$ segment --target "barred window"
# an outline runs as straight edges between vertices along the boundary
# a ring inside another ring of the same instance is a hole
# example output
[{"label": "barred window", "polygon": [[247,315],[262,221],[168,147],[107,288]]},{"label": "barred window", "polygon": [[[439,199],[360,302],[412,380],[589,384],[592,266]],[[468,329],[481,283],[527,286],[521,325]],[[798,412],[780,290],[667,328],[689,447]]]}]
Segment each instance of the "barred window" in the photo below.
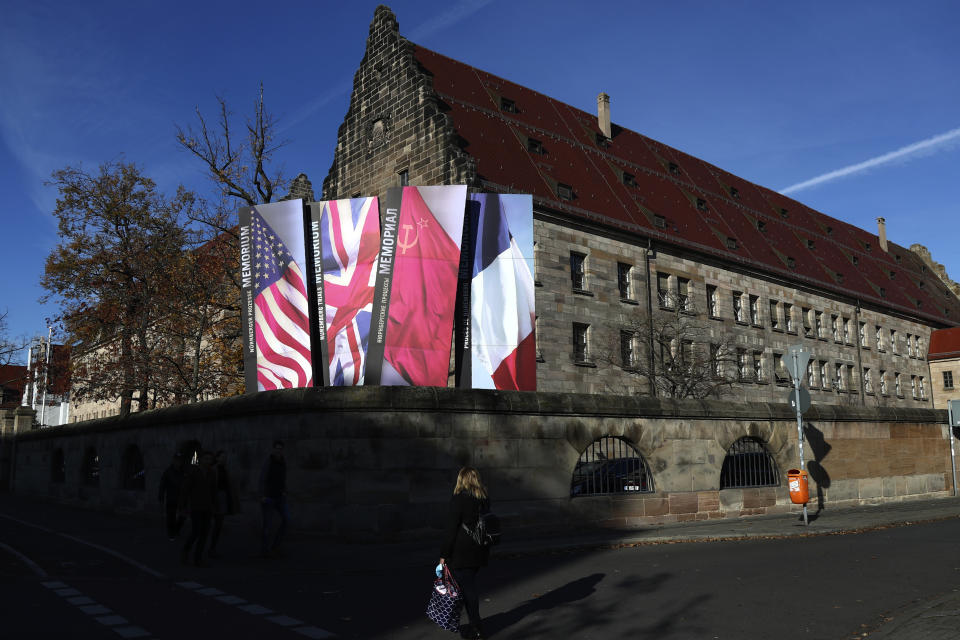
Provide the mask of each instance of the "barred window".
[{"label": "barred window", "polygon": [[137,445],[131,444],[125,449],[122,461],[122,468],[121,485],[123,489],[130,490],[145,490],[145,467],[142,453]]},{"label": "barred window", "polygon": [[628,264],[618,262],[618,286],[620,298],[626,300],[632,299],[631,274],[632,266]]},{"label": "barred window", "polygon": [[634,347],[634,336],[632,331],[620,331],[620,347],[622,368],[631,369],[636,366],[636,359]]},{"label": "barred window", "polygon": [[577,291],[586,289],[585,270],[585,261],[586,255],[578,252],[570,252],[570,263],[572,284],[572,288]]},{"label": "barred window", "polygon": [[610,436],[603,436],[590,444],[580,456],[573,473],[570,492],[572,497],[613,494],[650,492],[654,490],[653,479],[650,469],[637,449],[625,438]]},{"label": "barred window", "polygon": [[84,455],[83,463],[81,468],[82,480],[82,484],[89,486],[99,486],[100,472],[100,460],[95,448],[88,447]]},{"label": "barred window", "polygon": [[573,323],[573,338],[574,362],[587,362],[589,357],[588,344],[588,336],[589,324]]},{"label": "barred window", "polygon": [[743,488],[773,486],[779,486],[780,482],[779,470],[774,460],[760,440],[753,437],[743,437],[734,442],[728,451],[722,465],[720,481],[720,489],[733,488]]}]

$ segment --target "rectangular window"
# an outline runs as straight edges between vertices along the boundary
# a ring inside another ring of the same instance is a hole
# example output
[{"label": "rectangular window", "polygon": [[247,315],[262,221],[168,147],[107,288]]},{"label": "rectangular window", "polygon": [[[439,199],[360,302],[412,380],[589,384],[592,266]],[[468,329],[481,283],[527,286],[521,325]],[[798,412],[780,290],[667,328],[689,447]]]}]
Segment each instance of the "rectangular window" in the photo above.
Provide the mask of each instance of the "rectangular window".
[{"label": "rectangular window", "polygon": [[855,379],[854,369],[854,365],[846,365],[844,372],[845,377],[844,380],[844,384],[847,389],[853,393],[858,393],[858,388],[852,383]]},{"label": "rectangular window", "polygon": [[742,299],[743,293],[735,290],[732,295],[733,301],[734,318],[738,322],[744,323],[743,299]]},{"label": "rectangular window", "polygon": [[707,285],[706,289],[707,293],[707,305],[709,316],[715,318],[719,317],[719,306],[717,290],[716,286]]},{"label": "rectangular window", "polygon": [[506,112],[513,113],[517,113],[517,109],[515,101],[501,96],[501,109]]},{"label": "rectangular window", "polygon": [[893,354],[898,354],[897,333],[895,329],[891,329],[889,335],[890,341],[889,339],[890,347]]},{"label": "rectangular window", "polygon": [[813,337],[813,332],[811,324],[810,315],[811,309],[802,306],[802,319],[804,335],[807,337]]},{"label": "rectangular window", "polygon": [[881,369],[879,372],[879,390],[882,395],[887,395],[888,393],[886,377],[886,371]]},{"label": "rectangular window", "polygon": [[925,359],[925,351],[923,345],[923,338],[920,336],[916,336],[916,357],[919,359]]},{"label": "rectangular window", "polygon": [[578,252],[570,252],[570,263],[572,284],[572,288],[576,291],[581,291],[586,289],[585,272],[585,261],[586,255]]},{"label": "rectangular window", "polygon": [[895,388],[895,392],[898,397],[902,398],[903,396],[901,377],[901,375],[898,371],[894,373]]},{"label": "rectangular window", "polygon": [[815,312],[815,316],[816,334],[818,338],[824,338],[823,316],[823,312],[818,311]]},{"label": "rectangular window", "polygon": [[866,326],[865,322],[859,322],[859,340],[861,347],[868,347],[866,339],[865,326]]},{"label": "rectangular window", "polygon": [[851,320],[848,318],[842,318],[843,326],[843,339],[844,343],[848,344],[852,344],[851,335]]},{"label": "rectangular window", "polygon": [[784,317],[786,328],[787,333],[795,333],[795,329],[793,319],[793,305],[784,303]]},{"label": "rectangular window", "polygon": [[723,364],[720,349],[720,345],[712,343],[709,345],[710,353],[710,360],[714,377],[719,379],[723,377]]},{"label": "rectangular window", "polygon": [[908,357],[913,357],[913,339],[911,334],[907,333],[906,335],[907,353]]},{"label": "rectangular window", "polygon": [[830,385],[828,374],[828,362],[821,360],[819,362],[819,378],[820,384],[823,389],[828,389]]},{"label": "rectangular window", "polygon": [[759,317],[759,297],[754,295],[749,295],[750,315],[750,320],[752,325],[756,326],[760,326]]},{"label": "rectangular window", "polygon": [[771,299],[769,302],[770,326],[774,329],[780,329],[779,308],[779,303],[775,300]]},{"label": "rectangular window", "polygon": [[627,331],[621,331],[620,336],[620,347],[622,367],[625,369],[631,369],[636,367],[634,345],[634,337],[633,332]]},{"label": "rectangular window", "polygon": [[814,363],[812,360],[807,363],[806,375],[807,385],[811,388],[815,388],[815,368]]},{"label": "rectangular window", "polygon": [[775,382],[780,383],[786,383],[789,379],[789,373],[786,369],[783,354],[775,351],[773,355],[774,363],[774,372]]},{"label": "rectangular window", "polygon": [[754,380],[759,382],[764,380],[763,361],[763,352],[754,352],[752,357],[753,363],[753,372]]},{"label": "rectangular window", "polygon": [[840,390],[846,390],[846,386],[844,383],[844,368],[842,364],[836,362],[835,367],[834,386]]},{"label": "rectangular window", "polygon": [[628,300],[632,299],[632,292],[631,279],[632,267],[628,264],[618,262],[618,286],[620,297],[621,299]]},{"label": "rectangular window", "polygon": [[943,385],[945,389],[953,389],[953,378],[952,371],[942,371],[943,379]]},{"label": "rectangular window", "polygon": [[560,199],[567,200],[574,200],[573,188],[569,185],[558,183],[557,186],[557,194]]},{"label": "rectangular window", "polygon": [[911,390],[912,398],[917,399],[918,395],[917,394],[917,378],[914,374],[910,376]]},{"label": "rectangular window", "polygon": [[864,368],[863,380],[863,384],[864,392],[869,394],[873,393],[872,381],[871,376],[871,370],[868,368]]},{"label": "rectangular window", "polygon": [[747,355],[745,349],[737,349],[737,369],[738,379],[741,381],[746,381],[748,376],[747,359]]},{"label": "rectangular window", "polygon": [[841,335],[842,335],[839,316],[831,314],[831,323],[833,338],[835,342],[841,342]]},{"label": "rectangular window", "polygon": [[575,362],[582,363],[588,362],[589,353],[588,348],[588,338],[589,324],[573,323],[573,353]]},{"label": "rectangular window", "polygon": [[409,171],[406,169],[403,170],[398,173],[399,177],[399,182],[400,186],[409,186]]},{"label": "rectangular window", "polygon": [[681,342],[680,349],[680,361],[685,370],[689,370],[692,368],[694,361],[693,346],[693,342],[689,340],[685,340]]},{"label": "rectangular window", "polygon": [[920,399],[926,399],[925,388],[925,381],[923,376],[919,376],[918,381],[918,387],[919,395]]},{"label": "rectangular window", "polygon": [[677,294],[678,305],[681,310],[686,311],[690,311],[692,307],[690,300],[690,281],[686,278],[677,278],[678,291]]},{"label": "rectangular window", "polygon": [[657,272],[657,284],[658,300],[660,308],[673,308],[673,297],[670,292],[669,278],[670,278],[669,274]]},{"label": "rectangular window", "polygon": [[881,326],[877,325],[875,331],[876,347],[878,351],[883,351],[883,332]]},{"label": "rectangular window", "polygon": [[528,150],[532,153],[542,154],[543,150],[542,141],[534,138],[528,138],[527,144]]}]

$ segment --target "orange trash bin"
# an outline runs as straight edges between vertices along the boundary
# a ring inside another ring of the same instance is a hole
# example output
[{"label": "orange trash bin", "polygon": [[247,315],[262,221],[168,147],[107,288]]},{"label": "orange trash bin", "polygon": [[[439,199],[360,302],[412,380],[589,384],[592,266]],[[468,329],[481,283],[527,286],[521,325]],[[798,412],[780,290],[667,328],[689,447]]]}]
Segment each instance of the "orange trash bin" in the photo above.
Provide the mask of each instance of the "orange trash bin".
[{"label": "orange trash bin", "polygon": [[808,475],[805,470],[791,469],[788,472],[788,484],[791,502],[795,504],[806,504],[809,500]]}]

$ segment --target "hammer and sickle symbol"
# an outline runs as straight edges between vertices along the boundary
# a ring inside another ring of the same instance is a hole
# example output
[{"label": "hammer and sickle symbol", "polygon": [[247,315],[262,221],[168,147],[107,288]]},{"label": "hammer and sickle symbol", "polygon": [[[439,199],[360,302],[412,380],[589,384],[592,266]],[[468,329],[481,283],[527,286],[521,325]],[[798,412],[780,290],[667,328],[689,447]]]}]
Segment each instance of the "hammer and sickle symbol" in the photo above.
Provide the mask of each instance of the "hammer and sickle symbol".
[{"label": "hammer and sickle symbol", "polygon": [[404,233],[402,240],[397,244],[401,249],[403,254],[405,254],[407,250],[412,248],[418,244],[419,238],[419,229],[421,225],[419,221],[416,226],[416,231],[413,240],[410,239],[410,231],[414,229],[416,225],[404,224],[402,226]]}]

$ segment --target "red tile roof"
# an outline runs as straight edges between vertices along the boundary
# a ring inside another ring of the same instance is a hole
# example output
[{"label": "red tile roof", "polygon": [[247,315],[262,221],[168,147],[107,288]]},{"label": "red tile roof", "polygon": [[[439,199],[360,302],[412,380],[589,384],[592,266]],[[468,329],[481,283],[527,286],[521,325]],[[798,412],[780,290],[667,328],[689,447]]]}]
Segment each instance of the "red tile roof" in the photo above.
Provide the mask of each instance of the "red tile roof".
[{"label": "red tile roof", "polygon": [[955,358],[960,358],[960,327],[955,328],[935,330],[931,333],[928,360],[932,361]]},{"label": "red tile roof", "polygon": [[[416,45],[415,58],[433,77],[434,87],[452,120],[465,150],[476,160],[477,170],[485,189],[531,193],[539,206],[695,250],[907,314],[944,326],[960,325],[960,302],[914,252],[891,242],[884,253],[876,235],[826,215],[774,191],[749,182],[701,160],[632,131],[613,125],[612,139],[604,141],[595,115]],[[573,187],[573,201],[558,198],[557,183]],[[501,97],[514,101],[516,112],[501,110]],[[528,151],[530,137],[542,143],[542,152]],[[634,184],[624,184],[624,172],[632,174]],[[666,225],[659,229],[654,216],[663,216]],[[728,238],[736,241],[736,249],[728,248]]]},{"label": "red tile roof", "polygon": [[27,367],[18,365],[0,365],[0,407],[5,408],[10,408],[20,406],[27,379]]}]

